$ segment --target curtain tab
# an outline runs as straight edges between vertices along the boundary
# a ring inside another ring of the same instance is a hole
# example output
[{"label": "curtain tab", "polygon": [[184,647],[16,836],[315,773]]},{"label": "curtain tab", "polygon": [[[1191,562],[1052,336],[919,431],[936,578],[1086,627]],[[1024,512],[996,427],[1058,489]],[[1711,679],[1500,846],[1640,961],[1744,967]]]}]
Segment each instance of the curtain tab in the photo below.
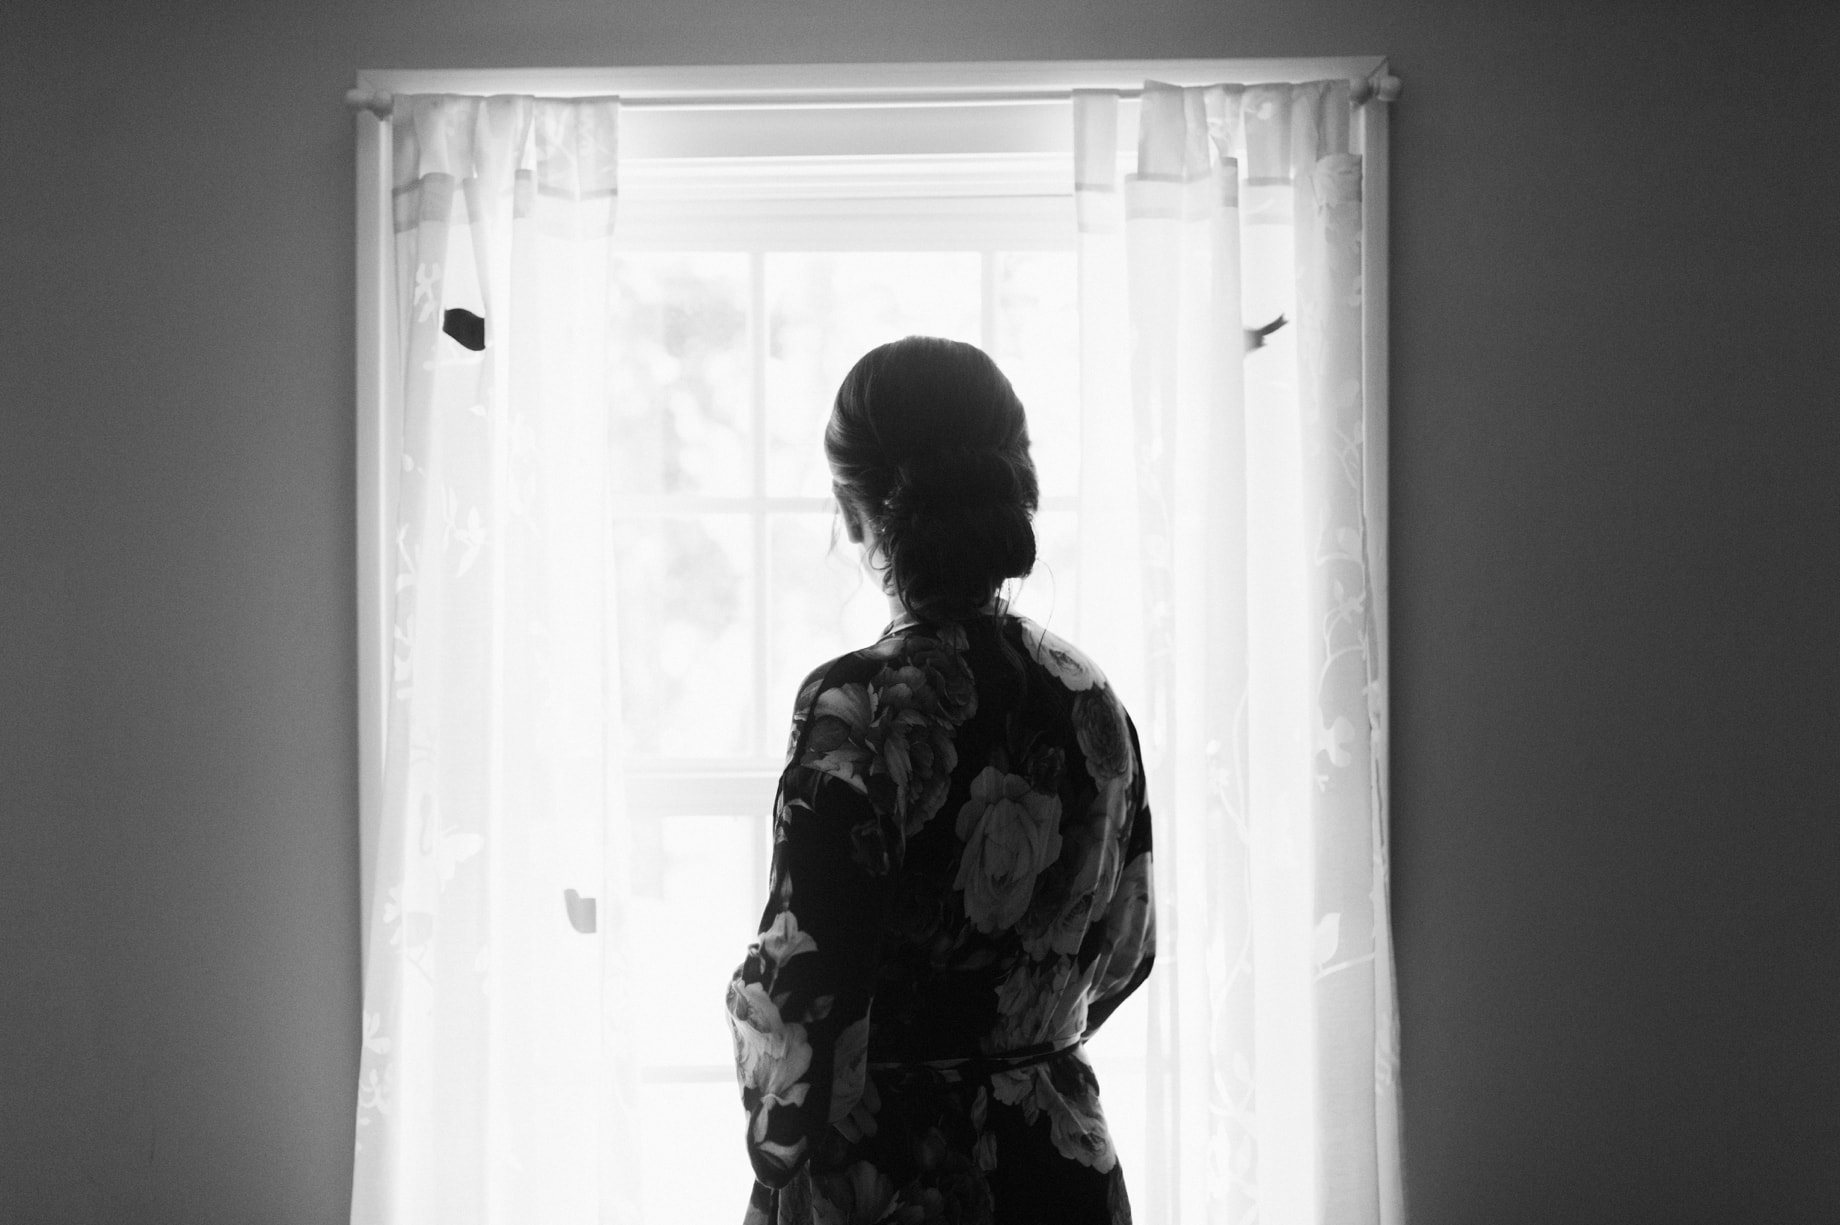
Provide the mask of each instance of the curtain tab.
[{"label": "curtain tab", "polygon": [[1074,128],[1075,190],[1117,191],[1117,153],[1118,95],[1112,92],[1077,90],[1072,94]]},{"label": "curtain tab", "polygon": [[1205,95],[1205,107],[1208,132],[1218,161],[1237,160],[1244,149],[1239,137],[1240,127],[1240,115],[1245,87],[1238,85],[1216,85],[1208,88]]},{"label": "curtain tab", "polygon": [[1137,168],[1139,179],[1186,179],[1189,157],[1189,93],[1181,87],[1159,82],[1146,81],[1140,101]]},{"label": "curtain tab", "polygon": [[1083,233],[1102,232],[1116,227],[1119,215],[1118,162],[1118,95],[1105,91],[1074,90],[1072,96],[1074,139],[1074,188],[1077,229]]},{"label": "curtain tab", "polygon": [[1318,161],[1313,172],[1314,188],[1320,209],[1360,203],[1362,190],[1362,172],[1361,159],[1356,155],[1343,152],[1327,154]]}]

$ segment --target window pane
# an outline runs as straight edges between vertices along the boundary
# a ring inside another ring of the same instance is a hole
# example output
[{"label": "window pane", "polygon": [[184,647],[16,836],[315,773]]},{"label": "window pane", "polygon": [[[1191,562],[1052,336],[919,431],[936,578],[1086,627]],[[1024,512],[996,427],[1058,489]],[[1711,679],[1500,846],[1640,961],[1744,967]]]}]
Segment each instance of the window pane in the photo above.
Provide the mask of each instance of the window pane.
[{"label": "window pane", "polygon": [[1023,581],[1012,602],[1015,611],[1069,639],[1078,640],[1076,588],[1077,545],[1078,541],[1077,515],[1070,511],[1041,511],[1035,516],[1034,523],[1037,547],[1037,558],[1031,575]]},{"label": "window pane", "polygon": [[811,669],[844,652],[873,643],[891,616],[886,597],[858,565],[859,550],[838,528],[836,544],[832,547],[832,512],[770,515],[767,569],[769,621],[768,711],[767,748],[781,748],[775,738],[785,733],[799,685]]},{"label": "window pane", "polygon": [[1079,452],[1077,257],[1073,252],[1004,252],[996,255],[996,311],[992,355],[1010,379],[1028,414],[1033,455],[1044,495],[1071,495],[1077,493]]},{"label": "window pane", "polygon": [[633,904],[635,956],[647,1003],[635,1021],[645,1065],[694,1065],[722,1069],[732,1066],[732,1044],[725,1018],[724,997],[727,980],[741,959],[764,905],[765,882],[757,868],[756,839],[766,839],[771,815],[764,811],[744,816],[636,816],[636,821],[656,827],[660,852],[655,887]]},{"label": "window pane", "polygon": [[742,816],[634,816],[639,823],[654,830],[658,849],[653,886],[633,910],[638,968],[647,1005],[637,1019],[643,1065],[699,1069],[713,1079],[698,1083],[645,1082],[641,1091],[645,1221],[661,1223],[729,1220],[742,1210],[753,1181],[743,1142],[745,1120],[732,1072],[732,1042],[727,1027],[723,996],[728,978],[742,957],[763,906],[765,884],[758,857],[770,833],[765,811]]},{"label": "window pane", "polygon": [[820,438],[838,385],[857,359],[874,346],[911,334],[937,335],[977,343],[980,337],[981,260],[975,252],[787,252],[765,256],[768,341],[766,401],[768,442],[767,475],[769,494],[824,496],[829,492],[829,479]]},{"label": "window pane", "polygon": [[698,758],[740,755],[751,751],[754,685],[751,587],[753,566],[749,516],[735,515],[621,517],[615,521],[613,536],[618,577],[618,631],[624,743],[629,753]]},{"label": "window pane", "polygon": [[710,253],[620,255],[616,260],[608,355],[614,490],[618,494],[696,493],[742,495],[751,491],[751,367],[748,332],[749,266],[746,254]]},{"label": "window pane", "polygon": [[741,1221],[754,1184],[745,1146],[746,1118],[733,1079],[721,1083],[649,1084],[641,1090],[641,1145],[644,1215],[645,1225],[695,1225]]},{"label": "window pane", "polygon": [[1148,1117],[1146,1058],[1148,1035],[1149,991],[1142,987],[1122,1003],[1087,1044],[1086,1048],[1099,1081],[1102,1105],[1109,1130],[1124,1167],[1129,1186],[1139,1187],[1147,1167]]}]

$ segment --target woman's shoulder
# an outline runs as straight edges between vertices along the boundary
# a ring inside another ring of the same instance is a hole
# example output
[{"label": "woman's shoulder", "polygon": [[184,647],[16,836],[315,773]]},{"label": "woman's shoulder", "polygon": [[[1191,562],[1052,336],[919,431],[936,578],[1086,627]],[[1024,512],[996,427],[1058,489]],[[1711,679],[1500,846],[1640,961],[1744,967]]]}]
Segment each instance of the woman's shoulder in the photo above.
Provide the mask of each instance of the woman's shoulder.
[{"label": "woman's shoulder", "polygon": [[1137,739],[1130,716],[1100,667],[1081,648],[1026,618],[1016,617],[1014,628],[1029,658],[1063,694],[1064,703],[1060,706],[1072,727],[1089,772],[1102,788],[1115,780],[1125,780],[1139,769]]},{"label": "woman's shoulder", "polygon": [[1014,630],[1029,657],[1062,687],[1073,693],[1110,689],[1105,674],[1085,651],[1058,635],[1023,616],[1011,616]]},{"label": "woman's shoulder", "polygon": [[824,691],[859,679],[862,668],[859,651],[851,651],[824,661],[809,671],[799,686],[794,703],[794,720],[805,718]]}]

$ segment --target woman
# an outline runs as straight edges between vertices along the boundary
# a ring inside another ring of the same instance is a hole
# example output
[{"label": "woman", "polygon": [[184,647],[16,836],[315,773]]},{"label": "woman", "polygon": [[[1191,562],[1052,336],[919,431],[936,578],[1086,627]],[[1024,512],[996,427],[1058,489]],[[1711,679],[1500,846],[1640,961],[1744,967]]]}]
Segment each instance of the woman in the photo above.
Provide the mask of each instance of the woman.
[{"label": "woman", "polygon": [[1151,827],[1135,730],[1101,673],[1075,648],[1002,607],[1000,584],[1030,572],[1036,552],[1030,519],[1039,499],[1023,409],[1005,377],[980,349],[957,342],[912,336],[868,352],[840,386],[824,440],[844,525],[888,590],[896,618],[878,642],[818,667],[801,687],[775,809],[775,847],[762,929],[728,987],[728,1005],[756,1182],[747,1222],[1072,1224],[1128,1222],[1128,1198],[1081,1043],[1149,973],[1152,960]]}]

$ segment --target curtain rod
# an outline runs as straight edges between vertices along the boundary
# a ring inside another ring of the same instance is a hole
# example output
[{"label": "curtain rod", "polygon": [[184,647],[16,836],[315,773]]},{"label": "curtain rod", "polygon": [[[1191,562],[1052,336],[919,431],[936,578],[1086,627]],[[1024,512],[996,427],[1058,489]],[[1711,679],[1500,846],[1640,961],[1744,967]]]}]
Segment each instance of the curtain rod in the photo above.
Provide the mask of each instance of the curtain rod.
[{"label": "curtain rod", "polygon": [[[1075,90],[1022,90],[995,92],[904,91],[796,94],[792,93],[718,94],[636,97],[622,99],[622,109],[680,110],[859,107],[896,107],[922,105],[988,105],[1069,102]],[[1390,74],[1349,80],[1351,102],[1358,106],[1370,101],[1393,102],[1401,92],[1401,79]],[[396,96],[387,91],[353,88],[346,91],[345,100],[349,109],[368,111],[382,119],[391,116]],[[1125,89],[1121,90],[1095,90],[1127,99],[1139,98],[1143,90]]]}]

